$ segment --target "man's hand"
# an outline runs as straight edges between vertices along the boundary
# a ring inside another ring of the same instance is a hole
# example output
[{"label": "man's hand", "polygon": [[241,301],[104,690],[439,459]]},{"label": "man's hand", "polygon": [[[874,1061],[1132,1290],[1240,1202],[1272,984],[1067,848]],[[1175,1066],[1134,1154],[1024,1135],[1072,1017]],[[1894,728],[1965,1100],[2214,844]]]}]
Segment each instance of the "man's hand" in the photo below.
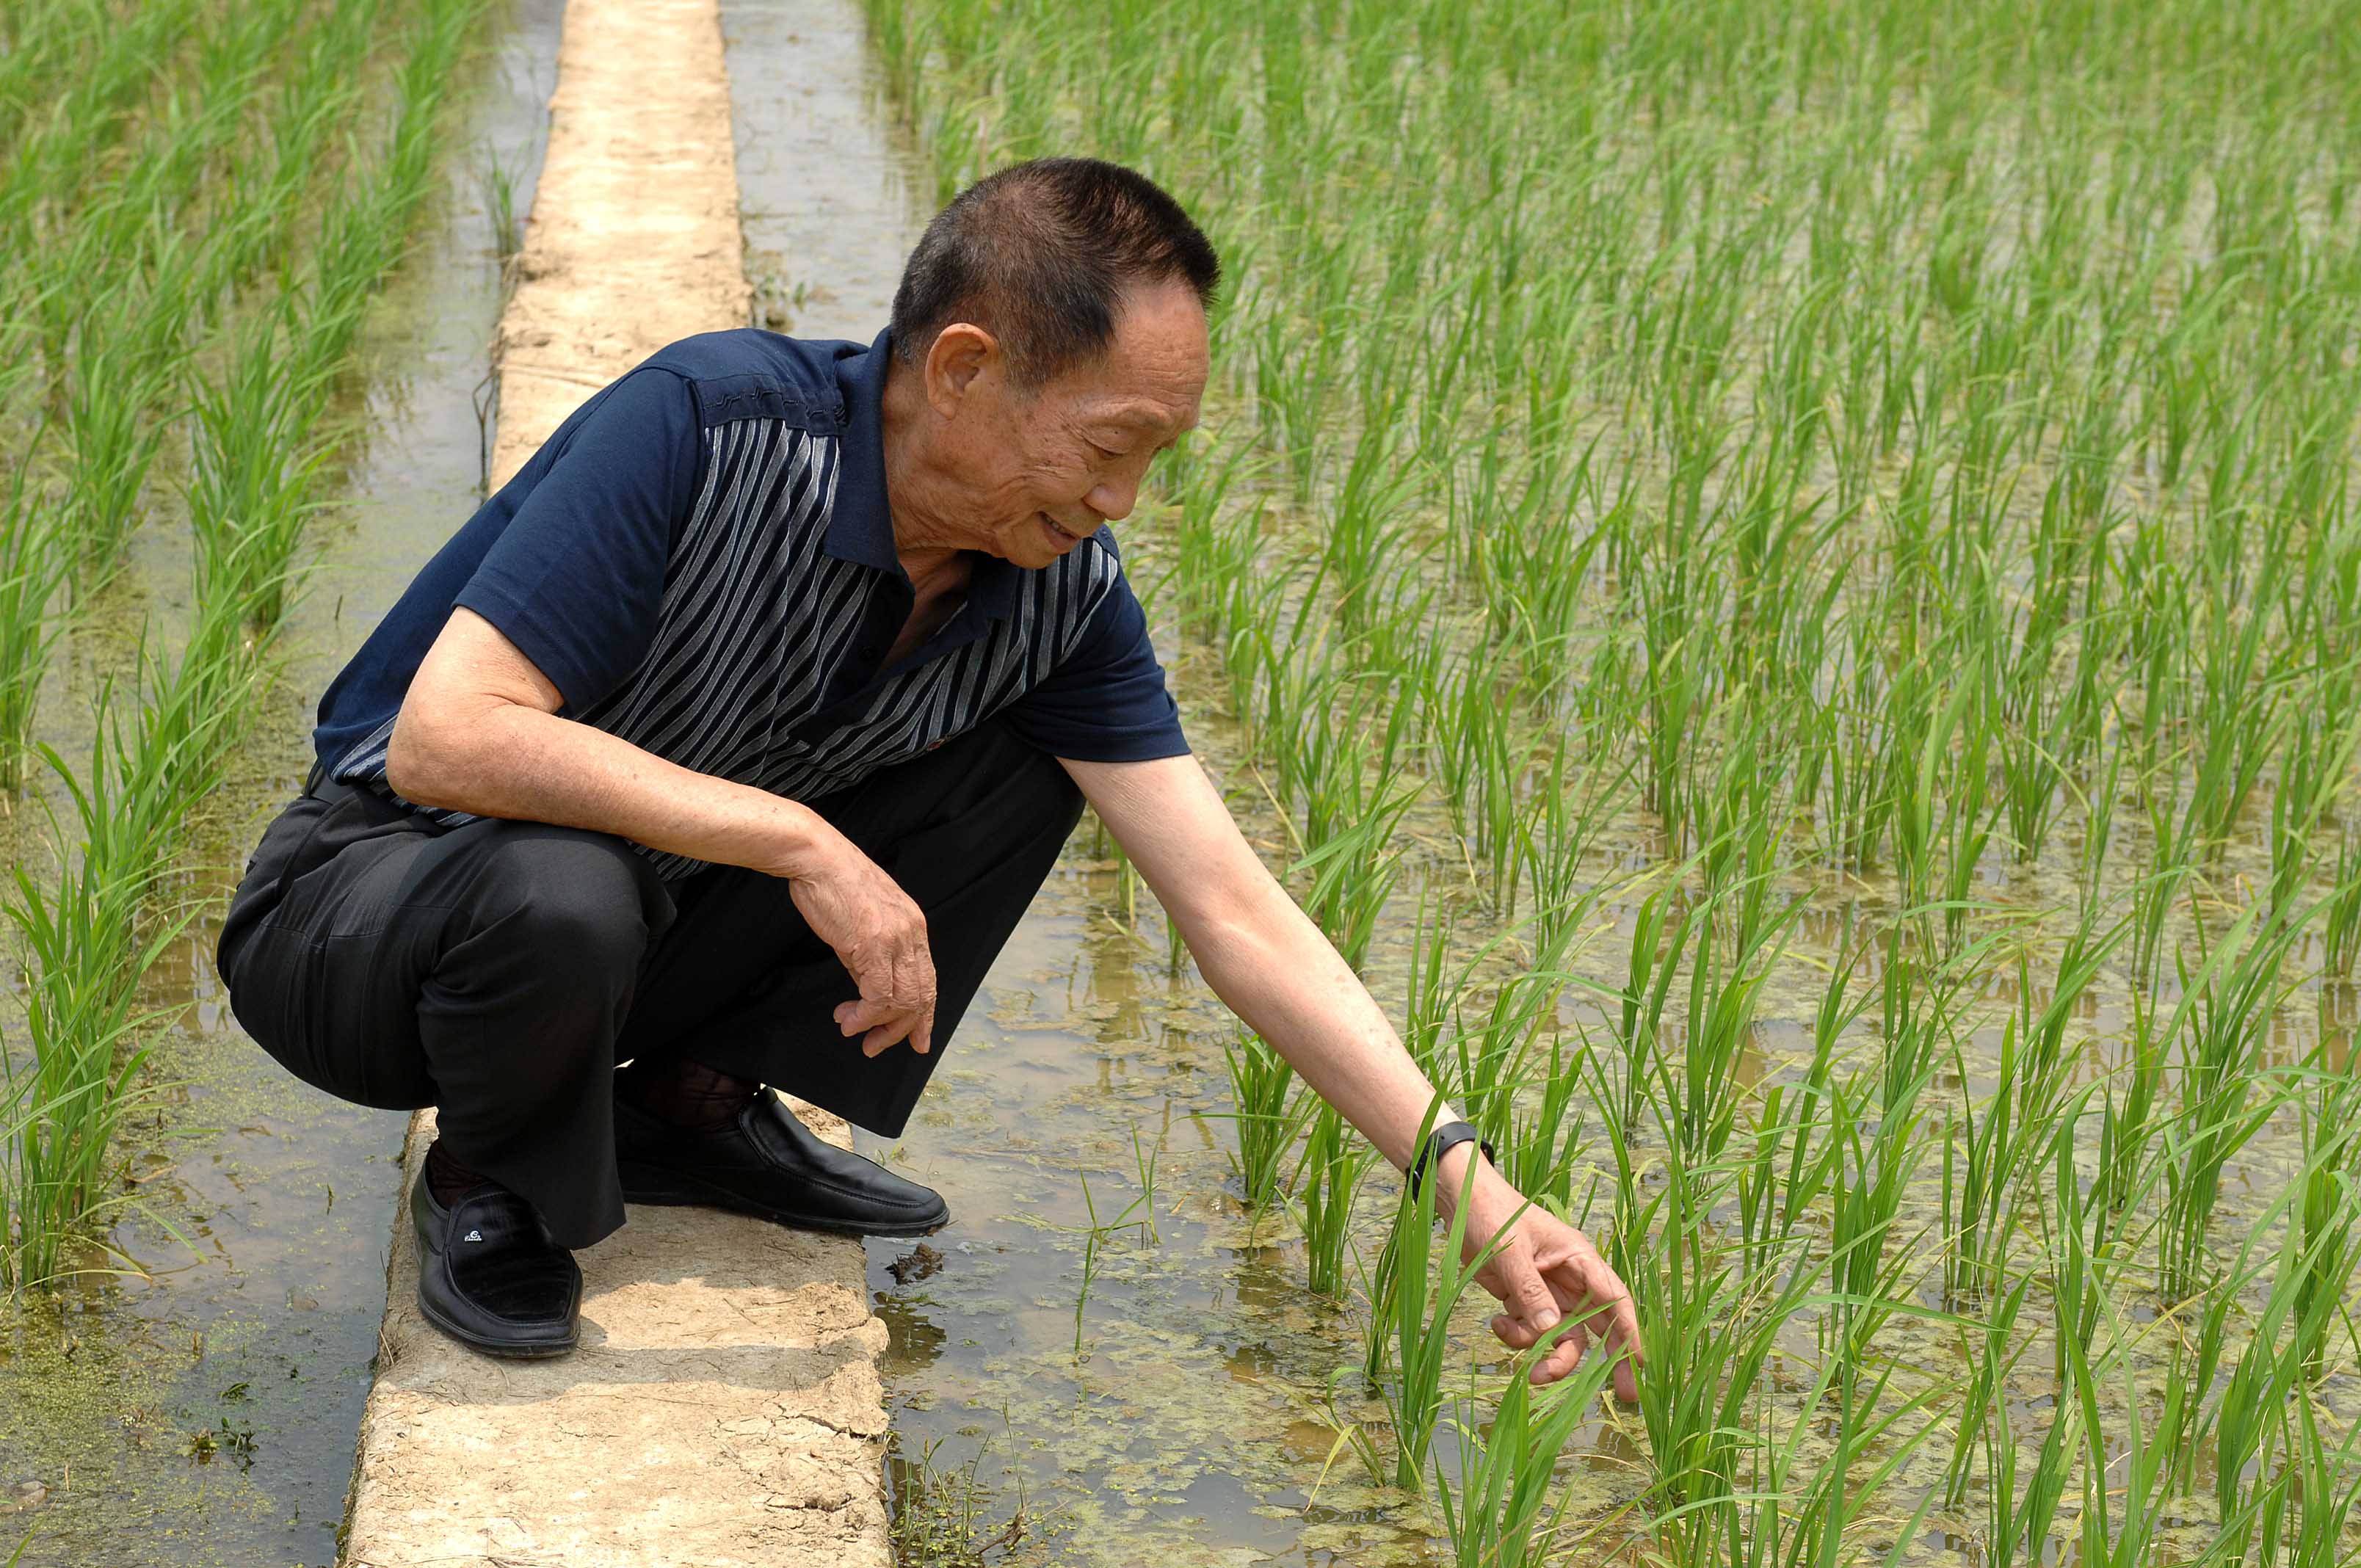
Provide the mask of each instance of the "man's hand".
[{"label": "man's hand", "polygon": [[[1473,1203],[1465,1230],[1464,1258],[1472,1258],[1516,1215],[1510,1231],[1476,1278],[1507,1308],[1489,1321],[1495,1335],[1514,1349],[1528,1349],[1569,1314],[1579,1320],[1531,1370],[1530,1378],[1538,1387],[1564,1377],[1580,1363],[1595,1332],[1617,1359],[1613,1381],[1619,1399],[1630,1404],[1638,1398],[1639,1332],[1635,1309],[1627,1288],[1582,1232],[1526,1201],[1467,1145],[1448,1151],[1445,1165],[1460,1167],[1461,1180],[1473,1176]],[[1459,1186],[1445,1177],[1445,1190]]]},{"label": "man's hand", "polygon": [[924,913],[891,876],[841,834],[832,834],[788,872],[790,895],[810,928],[836,952],[859,986],[860,999],[839,1004],[834,1016],[844,1036],[863,1035],[862,1048],[872,1058],[905,1037],[918,1054],[929,1052],[937,989]]}]

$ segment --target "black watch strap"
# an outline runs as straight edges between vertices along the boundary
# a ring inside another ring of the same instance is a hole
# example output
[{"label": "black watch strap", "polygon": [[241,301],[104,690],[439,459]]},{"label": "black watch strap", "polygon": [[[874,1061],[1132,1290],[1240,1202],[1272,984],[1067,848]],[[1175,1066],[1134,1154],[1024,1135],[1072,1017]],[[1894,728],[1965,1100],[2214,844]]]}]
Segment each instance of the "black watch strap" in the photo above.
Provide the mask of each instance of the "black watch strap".
[{"label": "black watch strap", "polygon": [[1407,1172],[1410,1193],[1415,1198],[1422,1172],[1430,1165],[1438,1161],[1446,1151],[1461,1143],[1475,1141],[1485,1157],[1497,1165],[1497,1157],[1493,1147],[1474,1124],[1463,1119],[1433,1127],[1422,1151]]}]

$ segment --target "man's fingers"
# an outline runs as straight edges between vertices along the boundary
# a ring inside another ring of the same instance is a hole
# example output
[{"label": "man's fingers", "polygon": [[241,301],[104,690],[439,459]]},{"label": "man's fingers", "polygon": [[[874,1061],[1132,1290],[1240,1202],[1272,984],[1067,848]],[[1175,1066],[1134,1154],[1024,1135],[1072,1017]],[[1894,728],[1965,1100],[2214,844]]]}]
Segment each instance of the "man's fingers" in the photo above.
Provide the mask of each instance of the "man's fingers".
[{"label": "man's fingers", "polygon": [[1598,1333],[1617,1358],[1615,1383],[1619,1398],[1628,1404],[1637,1399],[1637,1372],[1641,1364],[1639,1328],[1635,1307],[1629,1291],[1606,1262],[1595,1255],[1572,1258],[1551,1272],[1552,1288],[1569,1311],[1580,1311],[1586,1332]]},{"label": "man's fingers", "polygon": [[937,981],[931,956],[922,933],[914,948],[904,954],[895,966],[896,1000],[909,1014],[911,1027],[906,1031],[914,1049],[923,1054],[929,1048]]},{"label": "man's fingers", "polygon": [[1538,1334],[1527,1327],[1521,1321],[1507,1312],[1494,1314],[1490,1321],[1490,1327],[1496,1336],[1511,1348],[1520,1350],[1530,1347],[1538,1338]]},{"label": "man's fingers", "polygon": [[909,1035],[914,1021],[911,1015],[904,1014],[872,1029],[863,1039],[862,1046],[864,1055],[873,1058]]},{"label": "man's fingers", "polygon": [[1588,1335],[1584,1326],[1578,1322],[1572,1326],[1529,1374],[1529,1381],[1537,1386],[1549,1384],[1570,1374],[1583,1360],[1588,1346]]},{"label": "man's fingers", "polygon": [[1534,1343],[1564,1317],[1549,1284],[1527,1251],[1510,1248],[1499,1255],[1508,1290],[1506,1300],[1511,1313],[1527,1333],[1521,1349]]}]

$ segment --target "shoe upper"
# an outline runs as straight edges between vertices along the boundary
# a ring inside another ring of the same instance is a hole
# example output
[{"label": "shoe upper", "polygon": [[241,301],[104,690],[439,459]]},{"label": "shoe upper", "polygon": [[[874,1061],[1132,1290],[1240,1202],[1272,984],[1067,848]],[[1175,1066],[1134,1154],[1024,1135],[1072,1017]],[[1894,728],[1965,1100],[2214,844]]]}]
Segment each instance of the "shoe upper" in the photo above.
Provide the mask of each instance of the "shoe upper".
[{"label": "shoe upper", "polygon": [[686,1173],[757,1210],[807,1213],[814,1217],[938,1225],[949,1217],[939,1193],[818,1137],[792,1114],[778,1096],[766,1091],[759,1094],[724,1128],[708,1131],[672,1126],[619,1098],[616,1123],[619,1158],[626,1168],[626,1197],[633,1197],[633,1167]]},{"label": "shoe upper", "polygon": [[421,1293],[476,1337],[537,1341],[557,1332],[569,1342],[575,1332],[582,1288],[580,1269],[570,1252],[555,1244],[532,1203],[515,1193],[489,1184],[469,1190],[445,1211],[422,1176],[412,1192],[422,1247]]}]

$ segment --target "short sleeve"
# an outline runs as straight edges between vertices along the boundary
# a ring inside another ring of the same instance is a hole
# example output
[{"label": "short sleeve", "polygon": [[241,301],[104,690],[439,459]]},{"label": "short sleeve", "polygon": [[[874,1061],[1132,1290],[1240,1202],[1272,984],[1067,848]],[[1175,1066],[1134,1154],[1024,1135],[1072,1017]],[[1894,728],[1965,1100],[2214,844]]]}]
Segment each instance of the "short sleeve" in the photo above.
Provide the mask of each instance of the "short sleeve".
[{"label": "short sleeve", "polygon": [[1112,589],[1095,610],[1078,644],[1043,681],[1016,700],[1006,712],[1013,730],[1023,740],[1051,755],[1078,761],[1128,762],[1182,755],[1190,751],[1148,632],[1145,615],[1127,581],[1119,573]]},{"label": "short sleeve", "polygon": [[557,687],[566,711],[578,711],[614,691],[645,657],[658,627],[666,568],[678,527],[694,505],[702,458],[699,423],[689,385],[674,371],[642,367],[604,389],[552,436],[553,456],[454,602],[474,610],[500,630]]}]

